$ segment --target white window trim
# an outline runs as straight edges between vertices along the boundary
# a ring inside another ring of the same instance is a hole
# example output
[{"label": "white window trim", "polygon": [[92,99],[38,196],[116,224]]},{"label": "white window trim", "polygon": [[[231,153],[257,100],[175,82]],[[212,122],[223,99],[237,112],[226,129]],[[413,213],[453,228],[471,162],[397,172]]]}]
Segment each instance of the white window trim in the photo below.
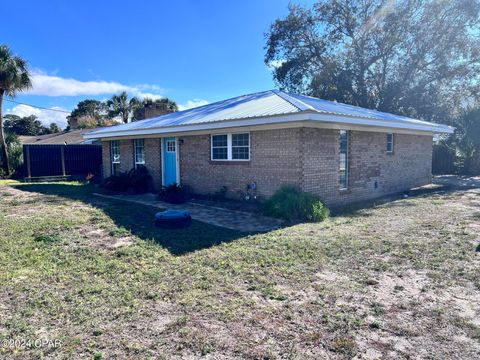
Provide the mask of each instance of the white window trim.
[{"label": "white window trim", "polygon": [[[121,158],[120,148],[120,144],[119,140],[111,140],[110,143],[110,149],[111,171],[111,175],[113,175],[115,174],[114,167],[115,165],[120,164]],[[113,145],[114,142],[119,145],[117,146],[119,155],[118,157],[118,161],[116,161],[114,160],[113,151],[114,146]]]},{"label": "white window trim", "polygon": [[[177,144],[176,143],[176,139],[174,140],[166,140],[166,152],[169,153],[176,153]],[[168,149],[169,142],[173,142],[174,149],[173,151]]]},{"label": "white window trim", "polygon": [[340,188],[339,189],[340,191],[344,191],[349,189],[349,146],[350,140],[349,131],[345,129],[343,129],[339,131],[346,131],[346,136],[347,144],[345,160],[345,177],[346,181],[345,182],[345,186],[342,186],[342,184],[340,184]]},{"label": "white window trim", "polygon": [[[394,133],[387,133],[386,138],[386,151],[388,154],[392,154],[394,152],[395,144],[394,146],[395,141],[395,137]],[[392,137],[392,142],[391,140],[392,145],[391,150],[388,150],[388,136],[391,135]]]},{"label": "white window trim", "polygon": [[[176,176],[177,184],[179,185],[181,184],[180,163],[180,150],[178,146],[179,144],[178,139],[179,138],[175,137],[176,168]],[[161,168],[162,176],[162,186],[165,186],[165,159],[164,157],[166,152],[166,148],[164,140],[164,138],[161,138],[160,143],[160,155],[162,164]]]},{"label": "white window trim", "polygon": [[[135,167],[137,167],[137,165],[145,165],[145,141],[144,139],[134,139],[133,143],[134,147],[134,157]],[[144,160],[141,162],[137,162],[137,146],[136,142],[139,140],[143,140],[143,158]]]},{"label": "white window trim", "polygon": [[[246,162],[250,161],[250,153],[251,145],[250,132],[237,132],[233,133],[219,133],[211,134],[210,144],[211,152],[211,158],[210,156],[211,161],[231,161],[235,162],[240,161]],[[233,159],[232,156],[232,135],[235,134],[247,134],[248,136],[248,159]],[[214,159],[213,156],[213,136],[223,136],[227,135],[227,159]]]},{"label": "white window trim", "polygon": [[[110,145],[111,147],[110,151],[111,155],[111,160],[112,164],[119,164],[120,162],[120,147],[119,140],[112,140]],[[117,146],[119,154],[118,160],[119,159],[118,161],[114,161],[113,152],[113,144],[115,142],[119,145]]]}]

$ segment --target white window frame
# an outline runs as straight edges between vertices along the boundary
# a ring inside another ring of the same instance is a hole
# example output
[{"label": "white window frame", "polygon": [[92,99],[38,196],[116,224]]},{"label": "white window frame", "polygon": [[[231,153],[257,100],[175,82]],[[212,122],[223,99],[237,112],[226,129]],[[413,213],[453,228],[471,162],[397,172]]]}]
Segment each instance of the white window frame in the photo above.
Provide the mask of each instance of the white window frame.
[{"label": "white window frame", "polygon": [[[346,139],[347,145],[346,143],[345,163],[345,186],[342,185],[344,184],[340,184],[340,190],[348,190],[349,186],[349,151],[350,135],[348,130],[342,129],[341,129],[339,133],[339,156],[340,158],[341,150],[340,135],[342,131],[345,131],[346,135]],[[340,163],[339,165],[339,174],[340,172]],[[340,176],[339,178],[339,184],[340,182]]]},{"label": "white window frame", "polygon": [[[169,153],[176,153],[177,144],[176,143],[176,139],[172,140],[167,140],[166,143],[166,152]],[[173,151],[169,149],[169,143],[173,143],[174,150]]]},{"label": "white window frame", "polygon": [[[143,139],[135,139],[133,140],[134,144],[134,156],[135,168],[139,165],[145,165],[145,144],[145,140]],[[138,162],[137,159],[137,147],[141,147],[137,145],[137,141],[139,141],[139,140],[143,141],[143,147],[142,145],[143,151],[143,160],[142,162]]]},{"label": "white window frame", "polygon": [[[114,164],[120,164],[121,160],[120,145],[120,141],[118,140],[111,140],[110,143],[110,148],[111,166],[111,174],[113,175],[115,174],[114,169]],[[117,146],[116,146],[118,149],[118,159],[116,162],[113,155],[113,151],[114,145],[113,147],[114,142]]]},{"label": "white window frame", "polygon": [[[246,162],[250,161],[251,156],[250,153],[251,147],[251,143],[250,132],[237,132],[233,133],[219,133],[211,134],[210,144],[211,150],[211,158],[210,156],[211,161],[231,161],[235,162],[240,161]],[[248,136],[248,158],[246,159],[233,159],[232,156],[233,151],[232,142],[232,135],[234,135],[235,134],[247,134]],[[227,158],[225,159],[214,159],[213,156],[213,137],[216,136],[224,136],[226,135],[227,137]]]},{"label": "white window frame", "polygon": [[[394,151],[394,140],[395,138],[394,133],[387,133],[386,136],[386,151],[388,154],[392,154]],[[391,134],[391,150],[389,150],[389,143],[388,138]]]}]

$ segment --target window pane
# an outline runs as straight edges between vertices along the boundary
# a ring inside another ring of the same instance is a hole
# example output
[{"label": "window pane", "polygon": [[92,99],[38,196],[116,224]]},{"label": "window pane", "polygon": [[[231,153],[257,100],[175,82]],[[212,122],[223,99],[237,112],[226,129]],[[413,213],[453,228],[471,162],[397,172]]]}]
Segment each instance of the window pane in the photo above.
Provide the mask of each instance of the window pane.
[{"label": "window pane", "polygon": [[347,188],[347,180],[346,173],[345,171],[341,171],[340,174],[339,183],[340,181],[340,188]]},{"label": "window pane", "polygon": [[212,159],[215,160],[227,160],[228,158],[228,136],[226,135],[213,135],[212,138]]},{"label": "window pane", "polygon": [[245,134],[232,134],[232,146],[249,146],[249,134],[247,133],[243,133]]},{"label": "window pane", "polygon": [[176,150],[176,144],[175,140],[170,140],[168,141],[167,142],[167,152],[175,152]]},{"label": "window pane", "polygon": [[134,140],[135,158],[135,163],[138,164],[144,164],[145,162],[144,139],[136,139]]},{"label": "window pane", "polygon": [[232,159],[235,160],[248,160],[249,158],[249,134],[247,133],[244,133],[240,134],[232,134]]},{"label": "window pane", "polygon": [[114,140],[112,141],[111,142],[111,161],[114,163],[119,163],[120,161],[120,155],[119,142],[118,140]]},{"label": "window pane", "polygon": [[120,165],[119,163],[116,163],[112,164],[112,174],[114,175],[118,175],[120,172]]},{"label": "window pane", "polygon": [[221,159],[227,159],[228,157],[227,147],[218,147],[212,149],[212,159],[218,160]]},{"label": "window pane", "polygon": [[249,158],[249,147],[233,147],[232,150],[232,159],[244,159],[248,160]]},{"label": "window pane", "polygon": [[393,134],[387,134],[387,152],[392,152],[393,150]]},{"label": "window pane", "polygon": [[348,132],[345,130],[340,130],[339,137],[339,143],[340,147],[339,156],[339,179],[340,189],[344,189],[348,187]]},{"label": "window pane", "polygon": [[228,141],[227,135],[215,135],[213,136],[212,137],[212,146],[215,147],[227,147]]},{"label": "window pane", "polygon": [[346,169],[346,153],[340,153],[340,169],[341,171]]}]

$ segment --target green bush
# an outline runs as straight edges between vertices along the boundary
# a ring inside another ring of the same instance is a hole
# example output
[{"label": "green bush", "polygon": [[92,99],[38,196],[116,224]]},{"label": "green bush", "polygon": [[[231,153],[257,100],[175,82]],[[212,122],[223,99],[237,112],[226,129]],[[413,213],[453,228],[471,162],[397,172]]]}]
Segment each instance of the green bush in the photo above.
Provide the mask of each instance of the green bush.
[{"label": "green bush", "polygon": [[289,186],[285,186],[276,191],[275,194],[263,204],[263,212],[267,215],[284,219],[288,221],[302,221],[319,222],[328,217],[329,213],[328,209],[318,196],[307,192],[303,192],[297,188]]},{"label": "green bush", "polygon": [[152,180],[147,168],[144,166],[139,166],[136,168],[132,169],[128,172],[120,173],[116,175],[113,175],[105,179],[103,186],[107,189],[112,191],[121,192],[144,193],[152,190],[151,182]]},{"label": "green bush", "polygon": [[130,186],[134,193],[144,193],[152,190],[152,178],[148,171],[147,167],[140,165],[136,168],[132,169],[128,174],[130,182]]},{"label": "green bush", "polygon": [[[13,133],[9,132],[5,132],[5,141],[7,146],[8,160],[11,172],[10,177],[21,177],[23,168],[23,154],[22,145],[18,139],[17,135]],[[7,176],[1,168],[0,170],[0,178]]]},{"label": "green bush", "polygon": [[162,187],[162,189],[158,195],[159,200],[171,203],[176,204],[184,203],[188,201],[190,197],[190,189],[188,186],[184,186],[175,184],[171,184],[171,185]]},{"label": "green bush", "polygon": [[117,192],[125,192],[129,190],[130,184],[128,173],[120,173],[116,175],[113,175],[105,179],[103,185],[106,189]]}]

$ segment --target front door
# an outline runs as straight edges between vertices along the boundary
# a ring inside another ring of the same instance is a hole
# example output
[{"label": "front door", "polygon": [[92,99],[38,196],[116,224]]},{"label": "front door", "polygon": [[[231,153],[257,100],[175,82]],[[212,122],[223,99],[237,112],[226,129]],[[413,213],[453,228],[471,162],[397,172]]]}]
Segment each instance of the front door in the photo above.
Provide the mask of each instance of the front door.
[{"label": "front door", "polygon": [[163,156],[164,178],[164,186],[168,186],[177,183],[177,142],[175,137],[170,137],[168,138],[163,138],[163,146],[164,152]]}]

